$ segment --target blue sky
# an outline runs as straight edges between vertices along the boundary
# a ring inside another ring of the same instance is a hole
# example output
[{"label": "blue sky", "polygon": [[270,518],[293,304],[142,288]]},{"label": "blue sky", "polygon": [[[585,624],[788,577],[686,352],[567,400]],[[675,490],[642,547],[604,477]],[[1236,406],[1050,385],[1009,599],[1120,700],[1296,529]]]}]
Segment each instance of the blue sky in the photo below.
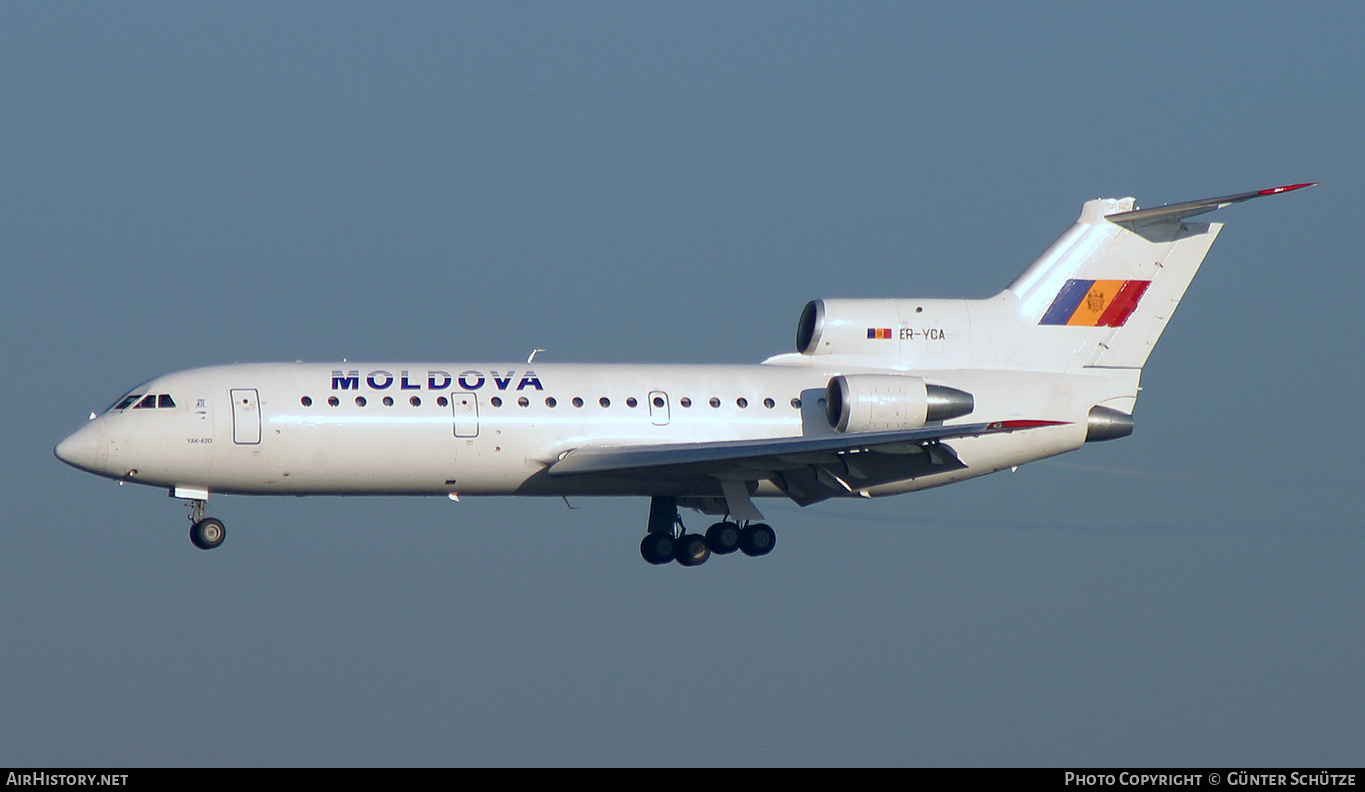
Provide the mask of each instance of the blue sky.
[{"label": "blue sky", "polygon": [[[1358,308],[1365,69],[1359,4],[1212,3],[1126,6],[1040,3],[3,4],[0,8],[0,317],[9,408],[0,557],[0,765],[550,764],[1358,765],[1365,732],[1362,498]],[[204,364],[293,359],[523,360],[533,347],[553,361],[751,362],[791,348],[800,307],[815,297],[985,297],[1004,287],[1074,220],[1085,199],[1133,195],[1146,206],[1303,181],[1322,186],[1221,211],[1226,227],[1146,369],[1133,437],[953,487],[869,503],[767,506],[780,543],[767,559],[718,558],[700,569],[650,568],[638,558],[644,500],[420,499],[213,499],[231,535],[213,554],[189,546],[183,507],[160,492],[84,476],[53,459],[52,445],[128,387],[158,373]]]}]

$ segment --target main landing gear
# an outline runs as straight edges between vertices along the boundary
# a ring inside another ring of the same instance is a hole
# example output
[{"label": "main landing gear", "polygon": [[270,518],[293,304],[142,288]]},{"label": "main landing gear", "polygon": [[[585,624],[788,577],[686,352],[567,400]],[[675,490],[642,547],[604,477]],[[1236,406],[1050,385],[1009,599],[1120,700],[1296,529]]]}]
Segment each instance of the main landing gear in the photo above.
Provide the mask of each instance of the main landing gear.
[{"label": "main landing gear", "polygon": [[191,511],[189,517],[191,523],[190,534],[190,540],[194,546],[202,550],[212,550],[221,545],[225,539],[226,531],[223,522],[215,518],[207,517],[207,500],[191,500]]},{"label": "main landing gear", "polygon": [[768,524],[747,522],[743,525],[727,520],[713,524],[704,535],[687,533],[680,519],[675,497],[658,496],[651,499],[651,503],[648,531],[640,546],[642,558],[650,564],[659,565],[674,561],[685,567],[699,566],[707,561],[712,554],[727,555],[738,550],[750,557],[766,555],[775,547],[775,532]]}]

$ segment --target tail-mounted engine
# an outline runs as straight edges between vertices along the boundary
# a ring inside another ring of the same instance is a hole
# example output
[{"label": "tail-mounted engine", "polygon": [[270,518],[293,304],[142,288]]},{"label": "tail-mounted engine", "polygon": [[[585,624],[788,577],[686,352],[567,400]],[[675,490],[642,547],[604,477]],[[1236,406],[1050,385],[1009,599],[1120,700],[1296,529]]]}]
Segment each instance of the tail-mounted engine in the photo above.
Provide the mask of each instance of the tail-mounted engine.
[{"label": "tail-mounted engine", "polygon": [[974,408],[974,396],[961,390],[927,383],[922,378],[900,375],[859,374],[834,376],[827,385],[827,415],[830,425],[840,432],[860,432],[918,428],[929,422],[947,420],[969,414]]},{"label": "tail-mounted engine", "polygon": [[970,361],[970,323],[971,305],[981,301],[930,299],[878,299],[822,299],[812,301],[805,306],[798,324],[796,336],[796,352],[808,356],[838,355],[895,359],[901,363],[915,365],[921,363],[937,368],[964,366]]},{"label": "tail-mounted engine", "polygon": [[903,323],[903,301],[894,299],[845,299],[831,300],[821,299],[809,302],[804,308],[798,324],[796,343],[797,352],[807,355],[843,354],[865,354],[871,351],[886,351],[881,344],[870,348],[864,344],[869,339],[884,340],[892,338],[894,328],[897,334]]}]

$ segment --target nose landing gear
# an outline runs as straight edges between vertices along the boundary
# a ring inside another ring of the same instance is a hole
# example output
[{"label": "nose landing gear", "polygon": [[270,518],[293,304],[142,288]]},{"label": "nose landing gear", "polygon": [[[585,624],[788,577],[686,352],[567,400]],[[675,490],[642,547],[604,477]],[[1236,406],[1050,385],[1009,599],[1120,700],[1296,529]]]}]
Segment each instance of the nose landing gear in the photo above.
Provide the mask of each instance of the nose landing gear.
[{"label": "nose landing gear", "polygon": [[225,539],[226,533],[225,527],[222,521],[215,518],[207,517],[207,501],[196,499],[191,501],[191,511],[189,517],[191,523],[190,534],[190,540],[194,546],[202,550],[212,550],[221,545]]}]

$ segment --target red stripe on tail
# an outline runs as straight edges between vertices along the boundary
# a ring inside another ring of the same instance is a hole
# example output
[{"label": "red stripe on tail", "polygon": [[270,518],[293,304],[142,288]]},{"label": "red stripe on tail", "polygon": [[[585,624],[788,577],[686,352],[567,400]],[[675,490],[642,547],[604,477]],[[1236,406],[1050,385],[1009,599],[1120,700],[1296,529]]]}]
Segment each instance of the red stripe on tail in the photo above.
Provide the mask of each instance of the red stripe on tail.
[{"label": "red stripe on tail", "polygon": [[1107,327],[1122,327],[1136,308],[1139,301],[1149,285],[1151,281],[1139,280],[1130,280],[1125,283],[1109,306],[1096,322],[1096,326]]}]

